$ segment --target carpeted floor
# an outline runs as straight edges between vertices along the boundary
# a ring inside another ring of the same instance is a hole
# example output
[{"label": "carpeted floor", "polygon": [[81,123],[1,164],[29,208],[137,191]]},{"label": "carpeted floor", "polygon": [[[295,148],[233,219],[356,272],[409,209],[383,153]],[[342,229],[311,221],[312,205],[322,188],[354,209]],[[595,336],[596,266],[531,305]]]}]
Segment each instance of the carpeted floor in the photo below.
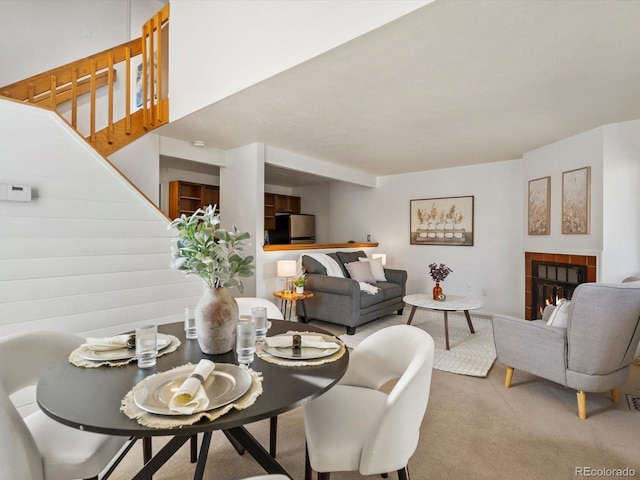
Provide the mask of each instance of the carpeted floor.
[{"label": "carpeted floor", "polygon": [[[450,351],[446,349],[443,312],[417,309],[412,321],[413,325],[426,331],[433,337],[435,344],[434,368],[452,373],[481,377],[485,377],[495,360],[496,356],[492,331],[491,320],[485,317],[472,316],[475,334],[470,332],[463,312],[448,313]],[[354,348],[365,338],[377,331],[388,326],[400,324],[406,324],[411,309],[406,307],[402,315],[392,314],[367,324],[357,329],[354,335],[339,334],[340,339],[350,348]]]},{"label": "carpeted floor", "polygon": [[[581,478],[576,469],[593,469],[591,476],[595,476],[596,469],[632,469],[636,478],[640,478],[640,412],[629,410],[626,394],[640,395],[640,366],[632,366],[629,381],[621,389],[621,402],[615,405],[607,394],[587,396],[588,419],[583,421],[577,418],[576,392],[523,372],[515,371],[512,388],[504,389],[505,367],[496,362],[485,378],[460,375],[434,370],[428,408],[422,425],[418,447],[409,464],[412,480],[560,480]],[[239,457],[221,433],[215,432],[211,445],[205,475],[207,480],[236,480],[263,473],[249,454]],[[301,408],[279,416],[278,460],[295,480],[304,479],[304,433]],[[193,477],[194,466],[188,462],[188,446],[184,446],[155,476],[153,480],[187,480]],[[141,463],[140,445],[136,445],[133,450],[112,476],[112,480],[130,480]],[[261,421],[247,426],[264,445],[268,445],[268,421]],[[380,479],[379,474],[365,477],[351,471],[331,474],[332,480]],[[320,322],[312,323],[340,334],[345,330]],[[154,451],[163,442],[154,439]],[[598,478],[615,478],[611,475],[598,475]],[[398,478],[391,473],[390,480]]]}]

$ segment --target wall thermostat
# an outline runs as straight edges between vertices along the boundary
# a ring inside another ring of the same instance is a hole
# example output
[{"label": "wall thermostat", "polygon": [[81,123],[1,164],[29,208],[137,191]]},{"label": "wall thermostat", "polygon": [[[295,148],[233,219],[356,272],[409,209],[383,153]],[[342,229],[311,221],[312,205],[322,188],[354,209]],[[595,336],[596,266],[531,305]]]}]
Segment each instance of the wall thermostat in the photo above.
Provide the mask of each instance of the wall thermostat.
[{"label": "wall thermostat", "polygon": [[19,185],[5,184],[0,184],[0,200],[9,201],[13,201],[30,202],[32,198],[31,190],[30,186]]}]

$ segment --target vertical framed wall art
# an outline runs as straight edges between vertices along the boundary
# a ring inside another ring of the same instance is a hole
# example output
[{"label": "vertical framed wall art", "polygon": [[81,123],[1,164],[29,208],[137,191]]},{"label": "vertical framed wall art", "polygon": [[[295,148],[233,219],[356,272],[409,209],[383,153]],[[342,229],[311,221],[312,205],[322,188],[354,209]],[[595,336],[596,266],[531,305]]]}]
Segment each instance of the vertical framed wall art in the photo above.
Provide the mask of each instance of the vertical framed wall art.
[{"label": "vertical framed wall art", "polygon": [[551,177],[547,176],[529,181],[528,196],[528,235],[550,235],[550,193]]},{"label": "vertical framed wall art", "polygon": [[590,166],[563,172],[562,179],[562,234],[590,234]]},{"label": "vertical framed wall art", "polygon": [[462,246],[474,246],[474,196],[465,196],[463,197],[453,197],[410,200],[410,245],[439,245]]}]

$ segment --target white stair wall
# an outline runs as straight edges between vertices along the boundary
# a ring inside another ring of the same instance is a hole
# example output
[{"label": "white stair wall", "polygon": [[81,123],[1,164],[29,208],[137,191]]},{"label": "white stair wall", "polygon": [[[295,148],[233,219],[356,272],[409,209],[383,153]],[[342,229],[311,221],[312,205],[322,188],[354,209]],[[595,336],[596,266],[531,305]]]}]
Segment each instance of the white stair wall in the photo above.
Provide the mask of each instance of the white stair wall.
[{"label": "white stair wall", "polygon": [[162,324],[182,320],[184,307],[196,303],[202,293],[202,281],[196,277],[186,279],[182,273],[169,269],[172,232],[167,229],[168,219],[136,189],[107,161],[98,154],[57,115],[47,110],[0,99],[0,184],[26,185],[32,187],[32,202],[0,201],[0,336],[24,330],[49,329],[91,335],[116,333],[144,323]]}]

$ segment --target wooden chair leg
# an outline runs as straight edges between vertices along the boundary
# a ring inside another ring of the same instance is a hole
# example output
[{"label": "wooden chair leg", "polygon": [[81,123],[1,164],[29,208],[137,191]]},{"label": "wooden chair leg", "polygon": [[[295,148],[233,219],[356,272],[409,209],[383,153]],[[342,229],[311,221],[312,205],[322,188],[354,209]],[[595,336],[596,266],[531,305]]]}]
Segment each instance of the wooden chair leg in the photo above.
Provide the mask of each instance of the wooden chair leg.
[{"label": "wooden chair leg", "polygon": [[318,480],[330,480],[330,472],[318,472]]},{"label": "wooden chair leg", "polygon": [[611,396],[614,403],[619,403],[620,401],[620,395],[619,388],[616,387],[616,388],[611,389]]},{"label": "wooden chair leg", "polygon": [[510,388],[512,380],[514,369],[513,367],[507,367],[506,375],[504,384],[505,388]]},{"label": "wooden chair leg", "polygon": [[580,390],[581,391],[577,391],[577,396],[578,410],[579,418],[583,420],[587,418],[586,407],[586,394],[585,392]]}]

